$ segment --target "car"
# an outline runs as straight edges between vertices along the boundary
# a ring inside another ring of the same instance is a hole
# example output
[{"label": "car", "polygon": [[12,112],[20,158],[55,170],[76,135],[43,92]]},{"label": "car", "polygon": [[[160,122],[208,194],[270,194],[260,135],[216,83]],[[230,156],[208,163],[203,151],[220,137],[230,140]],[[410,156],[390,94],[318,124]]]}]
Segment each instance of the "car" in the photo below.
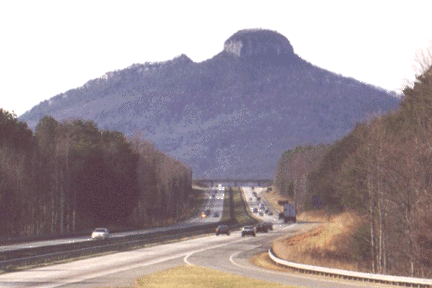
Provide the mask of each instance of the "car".
[{"label": "car", "polygon": [[264,216],[263,212],[261,210],[259,213],[259,216]]},{"label": "car", "polygon": [[255,237],[256,235],[255,227],[253,226],[244,226],[241,231],[241,234],[243,238],[246,235],[251,235]]},{"label": "car", "polygon": [[253,213],[258,213],[258,209],[257,208],[253,208]]},{"label": "car", "polygon": [[273,223],[269,222],[263,222],[267,227],[268,230],[273,230]]},{"label": "car", "polygon": [[205,212],[202,212],[201,214],[201,218],[207,218],[207,216]]},{"label": "car", "polygon": [[218,212],[214,212],[213,215],[213,217],[219,217],[219,213]]},{"label": "car", "polygon": [[220,234],[225,234],[229,236],[230,234],[230,233],[229,229],[227,225],[219,225],[216,229],[215,233],[217,237]]},{"label": "car", "polygon": [[209,209],[208,209],[203,212],[207,215],[205,216],[209,216],[211,214],[211,210]]},{"label": "car", "polygon": [[269,211],[268,215],[271,215],[269,216],[273,215],[273,212],[272,211]]},{"label": "car", "polygon": [[109,238],[109,232],[107,228],[97,228],[92,232],[91,237],[94,240],[100,239],[104,240]]},{"label": "car", "polygon": [[256,233],[261,232],[267,233],[268,231],[267,225],[265,223],[261,222],[262,223],[257,224],[255,228]]}]

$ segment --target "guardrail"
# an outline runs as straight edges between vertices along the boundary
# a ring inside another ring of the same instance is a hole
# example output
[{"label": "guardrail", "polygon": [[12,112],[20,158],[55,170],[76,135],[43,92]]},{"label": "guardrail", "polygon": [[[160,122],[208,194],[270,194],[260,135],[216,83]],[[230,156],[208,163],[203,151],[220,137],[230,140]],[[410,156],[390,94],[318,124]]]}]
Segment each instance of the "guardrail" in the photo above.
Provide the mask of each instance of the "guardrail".
[{"label": "guardrail", "polygon": [[[131,235],[119,238],[112,238],[102,241],[87,241],[75,243],[68,243],[51,246],[46,246],[29,248],[0,252],[0,271],[13,271],[21,267],[36,265],[80,257],[84,257],[95,254],[107,252],[123,251],[130,249],[142,248],[146,245],[156,244],[160,244],[184,238],[214,233],[214,229],[221,224],[226,224],[230,226],[230,229],[239,229],[242,224],[237,223],[235,219],[228,219],[230,220],[189,227],[179,227],[163,231]],[[242,201],[244,206],[246,204]]]},{"label": "guardrail", "polygon": [[58,245],[39,248],[29,248],[10,252],[0,253],[0,255],[5,254],[5,260],[0,260],[0,269],[9,272],[21,267],[36,265],[69,259],[83,257],[95,254],[108,252],[123,251],[132,249],[141,248],[148,245],[165,243],[187,237],[199,236],[204,234],[213,233],[218,223],[210,224],[176,229],[139,235],[133,235],[120,238],[112,238],[105,240],[95,241],[91,240],[84,242]]},{"label": "guardrail", "polygon": [[276,263],[281,265],[286,266],[298,271],[310,274],[316,274],[320,275],[336,277],[345,279],[356,280],[366,282],[380,283],[384,284],[401,285],[411,287],[432,287],[432,279],[416,278],[411,277],[393,276],[387,275],[358,272],[346,270],[329,268],[309,265],[292,262],[281,259],[275,256],[271,248],[270,247],[269,252],[270,258]]}]

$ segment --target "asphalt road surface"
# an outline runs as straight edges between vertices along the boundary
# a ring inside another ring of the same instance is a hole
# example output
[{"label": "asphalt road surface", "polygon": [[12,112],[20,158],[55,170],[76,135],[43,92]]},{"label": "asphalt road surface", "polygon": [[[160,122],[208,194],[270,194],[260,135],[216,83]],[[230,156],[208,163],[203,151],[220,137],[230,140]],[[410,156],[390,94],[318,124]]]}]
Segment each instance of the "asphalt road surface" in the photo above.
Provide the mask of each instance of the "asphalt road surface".
[{"label": "asphalt road surface", "polygon": [[255,218],[259,219],[265,222],[280,223],[284,221],[278,219],[278,211],[274,209],[274,207],[269,203],[267,201],[263,196],[262,198],[263,189],[259,187],[253,189],[250,187],[242,187],[246,201],[248,205],[250,210]]},{"label": "asphalt road surface", "polygon": [[[193,265],[211,268],[224,272],[232,273],[266,281],[294,285],[301,287],[376,287],[376,284],[371,284],[296,273],[277,272],[260,268],[249,263],[249,258],[258,253],[267,252],[274,240],[279,237],[297,233],[304,227],[312,224],[304,223],[285,224],[273,216],[264,213],[259,217],[266,221],[274,222],[274,230],[267,233],[258,233],[255,237],[251,236],[241,237],[240,231],[231,231],[231,236],[221,235],[210,235],[169,244],[158,245],[135,250],[104,255],[57,265],[36,268],[10,273],[0,274],[0,287],[37,287],[52,288],[63,287],[74,288],[113,287],[130,287],[135,280],[146,275],[182,265]],[[209,192],[209,199],[205,208],[210,209],[214,212],[219,211],[222,215],[223,203],[223,197],[212,197]],[[251,209],[259,206],[263,202],[254,200],[251,187],[244,187],[246,199],[252,198],[248,203]],[[217,217],[202,218],[198,216],[190,221],[191,225],[198,223],[208,223],[208,221],[218,221]],[[274,209],[267,203],[263,204],[269,209]],[[277,211],[273,211],[277,218]]]},{"label": "asphalt road surface", "polygon": [[[213,188],[212,189],[204,192],[208,198],[203,208],[203,209],[210,209],[213,213],[208,218],[202,218],[199,214],[183,222],[167,227],[162,227],[142,230],[114,233],[110,233],[110,237],[113,238],[123,237],[131,235],[155,233],[156,232],[167,231],[172,229],[176,229],[180,227],[184,228],[194,226],[217,222],[221,221],[224,201],[224,191]],[[86,236],[61,239],[57,239],[42,241],[36,241],[0,246],[0,252],[5,251],[9,251],[29,248],[58,245],[70,243],[75,243],[79,242],[92,241],[91,235]],[[213,212],[218,212],[219,216],[215,217]],[[213,196],[213,191],[217,191]]]},{"label": "asphalt road surface", "polygon": [[260,233],[255,237],[250,236],[242,237],[239,231],[232,231],[230,236],[222,235],[218,236],[212,235],[179,242],[149,247],[131,251],[117,253],[61,264],[37,268],[0,275],[0,287],[42,287],[46,288],[63,287],[73,288],[112,287],[128,287],[138,278],[148,274],[182,265],[196,265],[267,281],[295,285],[302,287],[375,287],[362,283],[345,281],[315,276],[277,272],[271,271],[249,264],[248,259],[254,254],[268,250],[273,240],[284,235],[297,233],[303,226],[311,224],[303,223],[275,225],[274,230],[268,233]]}]

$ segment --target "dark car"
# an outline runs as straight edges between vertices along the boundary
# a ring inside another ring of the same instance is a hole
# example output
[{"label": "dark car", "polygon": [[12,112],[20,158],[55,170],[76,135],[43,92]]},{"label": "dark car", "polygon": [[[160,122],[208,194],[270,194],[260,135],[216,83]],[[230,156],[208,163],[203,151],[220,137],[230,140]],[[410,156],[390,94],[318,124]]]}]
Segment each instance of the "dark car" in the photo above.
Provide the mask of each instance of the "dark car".
[{"label": "dark car", "polygon": [[268,230],[273,230],[273,224],[270,222],[263,222],[267,227]]},{"label": "dark car", "polygon": [[218,212],[214,212],[213,215],[213,217],[219,217],[220,216]]},{"label": "dark car", "polygon": [[218,236],[220,234],[225,234],[230,235],[230,233],[229,229],[227,225],[219,225],[216,229],[215,234],[216,232],[216,236]]},{"label": "dark car", "polygon": [[268,231],[267,225],[265,223],[261,222],[262,223],[257,224],[255,228],[256,232],[258,233],[260,232],[267,233]]}]

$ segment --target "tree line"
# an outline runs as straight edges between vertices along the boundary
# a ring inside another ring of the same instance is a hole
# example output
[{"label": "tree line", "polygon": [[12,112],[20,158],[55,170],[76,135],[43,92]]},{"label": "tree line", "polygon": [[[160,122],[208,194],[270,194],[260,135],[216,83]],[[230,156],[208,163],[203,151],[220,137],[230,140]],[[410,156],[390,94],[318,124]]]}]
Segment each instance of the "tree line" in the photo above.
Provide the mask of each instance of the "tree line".
[{"label": "tree line", "polygon": [[1,237],[27,237],[43,235],[87,232],[97,226],[104,226],[118,229],[125,228],[144,228],[157,223],[161,224],[178,219],[193,205],[193,195],[191,190],[192,178],[192,171],[182,163],[166,155],[155,148],[152,143],[140,140],[139,136],[128,139],[119,131],[100,130],[94,122],[81,120],[58,122],[51,116],[44,116],[37,125],[34,133],[12,113],[0,109],[0,225]]},{"label": "tree line", "polygon": [[[302,203],[306,209],[315,209],[317,198],[330,213],[337,213],[347,211],[354,211],[360,215],[364,221],[354,234],[353,253],[369,271],[376,273],[421,277],[432,277],[432,65],[417,77],[412,87],[406,87],[403,92],[403,97],[398,110],[375,116],[362,123],[358,123],[351,133],[331,145],[322,157],[314,161],[315,168],[307,161],[311,159],[311,148],[300,147],[289,152],[298,156],[297,162],[290,160],[288,165],[281,165],[285,160],[281,159],[275,182],[283,193],[290,194],[294,189],[291,183],[306,183],[306,195]],[[286,166],[293,169],[287,173]],[[313,151],[319,151],[316,146]]]}]

